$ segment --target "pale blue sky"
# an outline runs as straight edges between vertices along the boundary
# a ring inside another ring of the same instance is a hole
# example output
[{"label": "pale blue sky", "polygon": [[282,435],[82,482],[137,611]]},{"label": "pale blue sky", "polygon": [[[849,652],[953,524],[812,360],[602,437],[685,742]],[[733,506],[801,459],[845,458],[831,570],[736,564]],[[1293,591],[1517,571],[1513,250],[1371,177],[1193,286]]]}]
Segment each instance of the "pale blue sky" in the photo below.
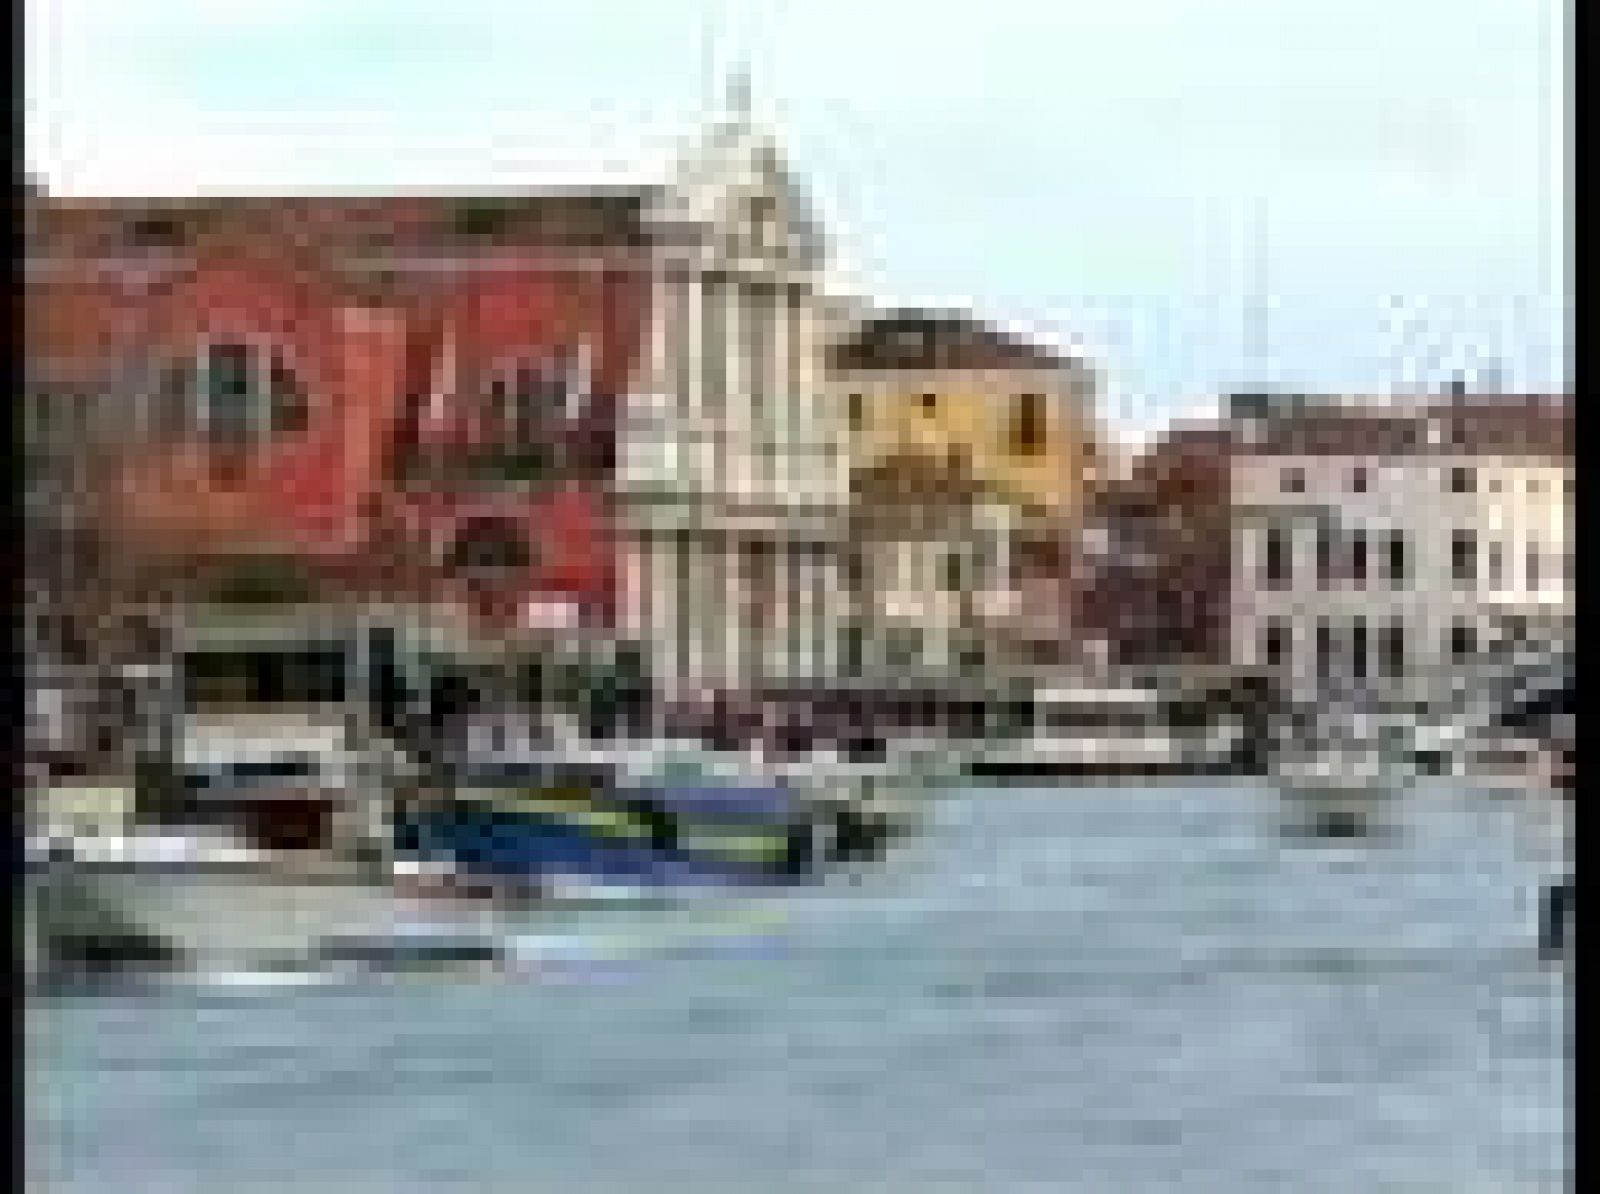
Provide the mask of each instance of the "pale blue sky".
[{"label": "pale blue sky", "polygon": [[[1566,26],[1555,0],[995,0],[980,4],[938,0],[274,0],[27,0],[27,164],[63,193],[332,190],[393,185],[512,185],[657,159],[706,112],[716,78],[741,58],[752,63],[758,107],[777,124],[832,224],[841,253],[870,292],[898,301],[960,302],[1081,344],[1105,373],[1108,414],[1134,433],[1173,413],[1201,412],[1215,393],[1255,382],[1368,392],[1439,385],[1457,369],[1499,364],[1509,387],[1559,387],[1565,380]],[[1270,295],[1272,310],[1247,335],[1244,311],[1252,294]]]}]

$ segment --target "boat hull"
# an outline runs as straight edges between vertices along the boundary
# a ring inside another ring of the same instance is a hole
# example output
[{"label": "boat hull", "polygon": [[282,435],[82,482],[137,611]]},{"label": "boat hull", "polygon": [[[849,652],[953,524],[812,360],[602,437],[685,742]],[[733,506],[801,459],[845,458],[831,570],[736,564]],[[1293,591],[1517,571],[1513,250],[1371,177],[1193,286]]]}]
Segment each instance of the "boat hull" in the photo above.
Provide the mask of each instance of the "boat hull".
[{"label": "boat hull", "polygon": [[[66,864],[34,877],[30,916],[40,937],[48,942],[67,913],[89,920],[88,936],[104,935],[109,942],[141,942],[141,953],[120,959],[125,967],[140,968],[154,963],[206,970],[251,965],[262,961],[309,957],[323,939],[353,932],[380,932],[395,921],[395,905],[388,892],[345,876],[312,877],[224,867]],[[41,970],[60,960],[46,944],[39,949]]]},{"label": "boat hull", "polygon": [[[666,793],[640,793],[611,807],[573,803],[565,807],[486,799],[456,799],[430,807],[407,810],[397,817],[395,845],[398,856],[445,864],[459,877],[540,887],[547,892],[771,887],[803,877],[810,869],[812,825],[799,823],[747,826],[739,834],[706,842],[703,820],[686,815]],[[653,816],[634,811],[643,800],[656,810]]]}]

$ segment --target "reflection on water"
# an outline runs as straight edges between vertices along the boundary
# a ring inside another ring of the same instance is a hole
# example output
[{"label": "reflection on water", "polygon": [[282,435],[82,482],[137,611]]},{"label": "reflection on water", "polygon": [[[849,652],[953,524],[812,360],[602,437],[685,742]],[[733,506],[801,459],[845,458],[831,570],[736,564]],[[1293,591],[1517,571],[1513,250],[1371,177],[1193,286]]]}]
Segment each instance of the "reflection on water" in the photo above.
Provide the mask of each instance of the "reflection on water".
[{"label": "reflection on water", "polygon": [[1252,791],[1114,790],[1065,793],[979,793],[940,804],[930,830],[857,875],[787,899],[540,918],[526,926],[509,965],[471,976],[342,977],[315,987],[170,987],[153,994],[55,1002],[33,1016],[33,1159],[53,1190],[606,1191],[1536,1190],[1556,1186],[1566,1142],[1563,975],[1539,963],[1533,941],[1540,862],[1524,849],[1526,804],[1436,791],[1407,802],[1394,837],[1287,846],[1278,834],[1280,808]]}]

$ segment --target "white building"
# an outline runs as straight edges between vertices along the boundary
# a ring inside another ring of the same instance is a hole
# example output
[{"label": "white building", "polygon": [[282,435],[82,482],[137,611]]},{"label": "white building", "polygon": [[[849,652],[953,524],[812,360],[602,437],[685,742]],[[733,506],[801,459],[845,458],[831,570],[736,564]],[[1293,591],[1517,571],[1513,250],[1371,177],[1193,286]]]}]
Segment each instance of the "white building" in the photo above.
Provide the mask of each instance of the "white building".
[{"label": "white building", "polygon": [[846,422],[829,402],[821,367],[836,304],[828,292],[826,246],[815,216],[770,133],[738,107],[680,160],[646,212],[654,263],[649,343],[620,436],[617,484],[631,535],[627,629],[650,648],[652,669],[669,700],[712,689],[746,689],[834,674],[846,604],[839,550],[848,484],[843,451]]},{"label": "white building", "polygon": [[1232,463],[1232,496],[1236,517],[1231,629],[1235,661],[1279,670],[1300,696],[1348,684],[1426,683],[1512,639],[1565,635],[1572,613],[1569,525],[1572,472],[1569,405],[1566,398],[1470,395],[1407,405],[1358,405],[1306,400],[1232,412],[1238,440]]}]

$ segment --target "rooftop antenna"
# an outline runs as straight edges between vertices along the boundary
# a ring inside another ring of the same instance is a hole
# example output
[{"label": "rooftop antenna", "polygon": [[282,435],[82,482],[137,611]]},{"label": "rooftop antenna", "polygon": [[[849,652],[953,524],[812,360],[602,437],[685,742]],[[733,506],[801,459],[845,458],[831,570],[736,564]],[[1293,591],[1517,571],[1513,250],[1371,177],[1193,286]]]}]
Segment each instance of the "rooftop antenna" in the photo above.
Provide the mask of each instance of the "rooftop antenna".
[{"label": "rooftop antenna", "polygon": [[1267,290],[1265,240],[1265,204],[1263,196],[1257,195],[1251,203],[1246,231],[1247,241],[1245,337],[1245,351],[1252,378],[1251,388],[1259,393],[1267,390]]},{"label": "rooftop antenna", "polygon": [[[740,36],[733,22],[733,12],[726,3],[709,3],[705,9],[702,33],[704,65],[704,101],[709,111],[735,123],[747,123],[751,116],[752,96],[750,56],[748,51],[739,52],[738,46],[747,39]],[[729,51],[725,56],[718,53],[718,41],[723,40]],[[722,62],[732,59],[731,68],[724,70]]]}]

